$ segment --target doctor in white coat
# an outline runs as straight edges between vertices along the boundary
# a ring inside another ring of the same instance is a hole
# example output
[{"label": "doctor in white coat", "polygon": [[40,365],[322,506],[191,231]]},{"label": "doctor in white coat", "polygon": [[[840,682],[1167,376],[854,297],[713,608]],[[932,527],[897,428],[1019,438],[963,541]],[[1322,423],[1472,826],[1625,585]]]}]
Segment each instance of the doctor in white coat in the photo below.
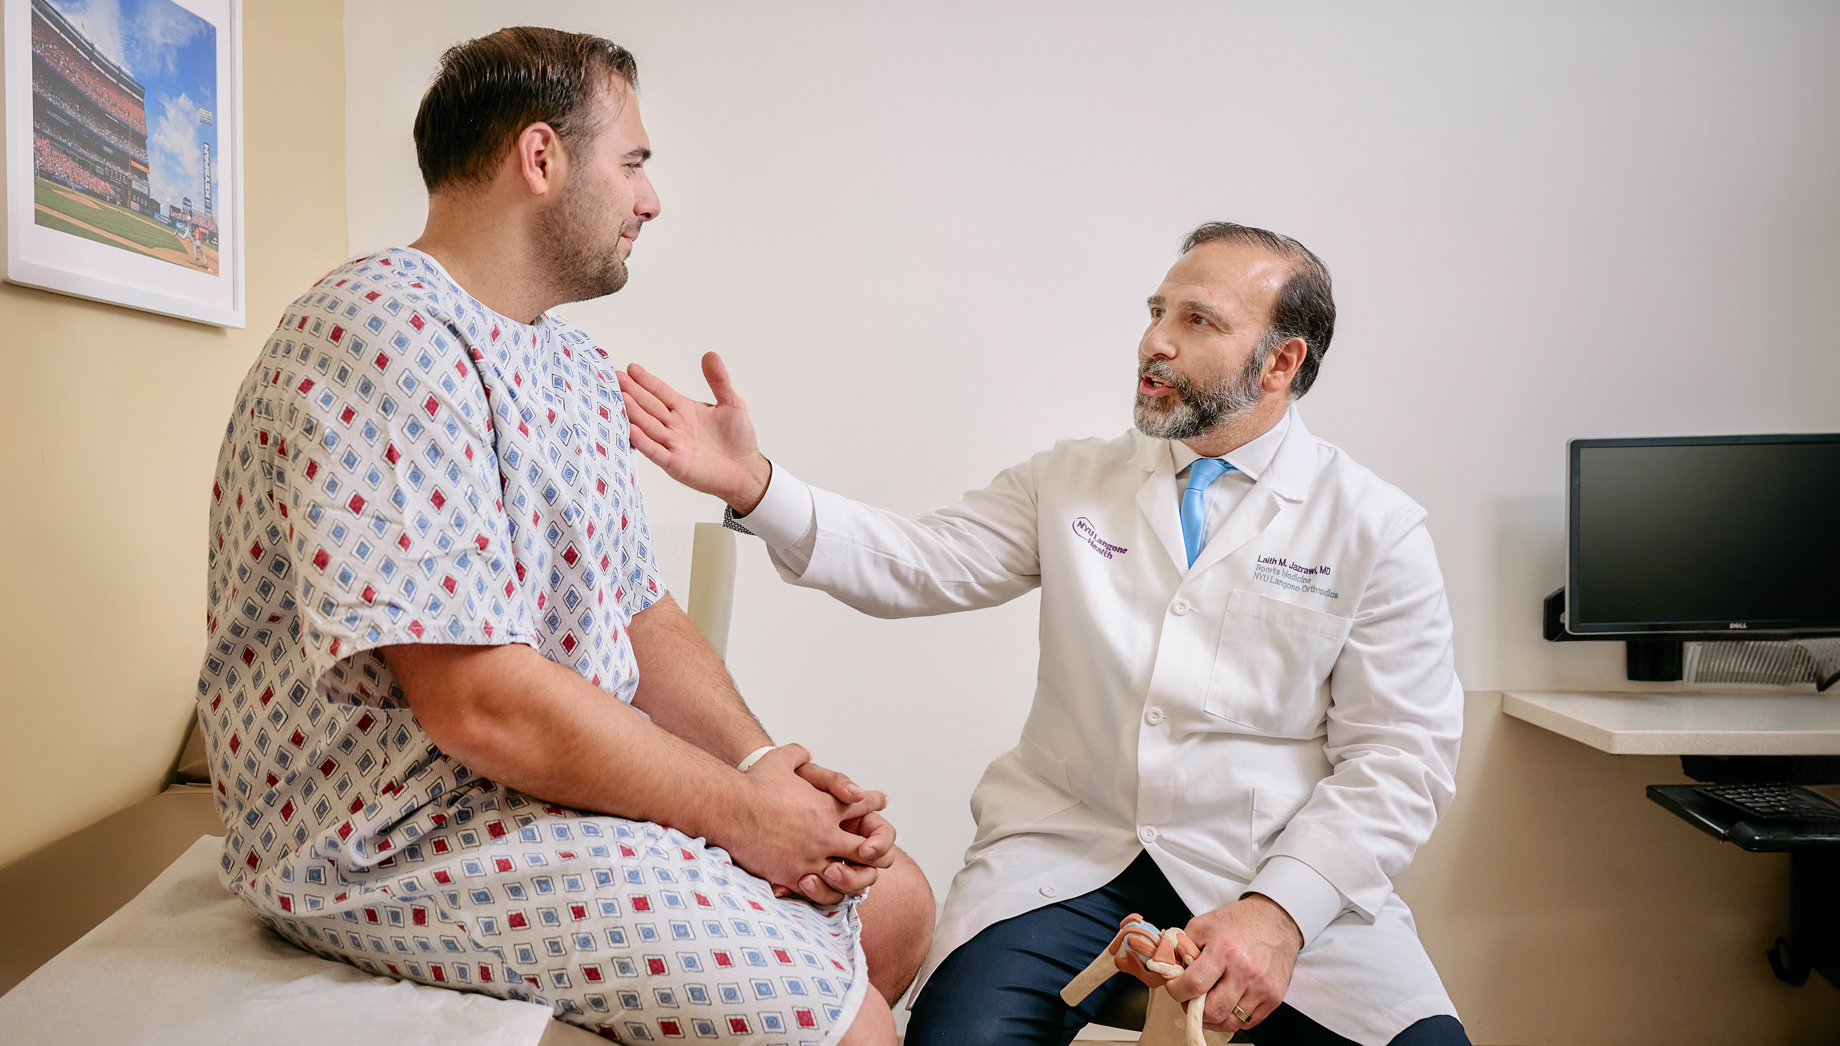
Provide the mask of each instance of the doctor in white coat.
[{"label": "doctor in white coat", "polygon": [[746,408],[714,353],[703,361],[716,403],[694,402],[635,365],[621,376],[637,447],[679,481],[725,499],[737,524],[764,539],[782,576],[881,618],[990,607],[1042,587],[1038,689],[1018,746],[992,762],[971,799],[978,834],[952,884],[906,1040],[910,1043],[1063,1042],[1129,987],[1118,977],[1074,1010],[1056,995],[1132,911],[1188,931],[1203,953],[1170,990],[1178,1000],[1206,993],[1206,1025],[1269,1044],[1443,1045],[1468,1041],[1390,877],[1406,868],[1451,801],[1463,710],[1444,588],[1422,507],[1307,430],[1293,403],[1313,382],[1334,328],[1328,270],[1294,239],[1226,222],[1197,228],[1153,296],[1140,347],[1134,430],[1113,439],[1064,440],[950,506],[911,520],[806,485],[760,455]]}]

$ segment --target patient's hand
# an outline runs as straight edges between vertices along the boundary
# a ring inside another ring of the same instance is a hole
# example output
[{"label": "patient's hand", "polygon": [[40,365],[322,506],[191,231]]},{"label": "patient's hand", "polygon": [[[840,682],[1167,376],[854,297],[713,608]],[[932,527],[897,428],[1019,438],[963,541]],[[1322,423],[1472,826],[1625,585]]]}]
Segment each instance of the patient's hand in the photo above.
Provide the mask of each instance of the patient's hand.
[{"label": "patient's hand", "polygon": [[[863,893],[875,881],[877,869],[892,867],[895,829],[879,812],[869,812],[858,818],[846,820],[840,825],[844,830],[865,839],[856,851],[828,864],[821,875],[805,874],[795,888],[775,884],[775,893],[781,896],[795,892],[818,903],[834,904],[845,896]],[[847,804],[857,802],[870,794],[840,772],[809,762],[798,768],[798,774],[814,787]]]},{"label": "patient's hand", "polygon": [[[882,792],[860,790],[861,797],[847,803],[805,781],[797,772],[809,759],[809,753],[800,745],[790,743],[765,754],[742,778],[745,783],[743,801],[720,827],[707,833],[709,840],[725,848],[737,865],[773,884],[821,883],[820,875],[830,875],[833,863],[856,860],[875,840],[858,832],[876,832],[879,819],[873,816],[887,803]],[[849,893],[862,892],[874,880],[877,869],[864,866],[861,876],[844,880]],[[819,898],[829,903],[842,897],[836,890],[825,890]]]},{"label": "patient's hand", "polygon": [[745,401],[736,392],[720,356],[712,351],[702,358],[702,370],[716,401],[712,404],[693,400],[635,363],[617,375],[630,421],[632,445],[674,479],[694,489],[720,497],[740,515],[750,514],[764,495],[772,467],[759,452],[755,433]]}]

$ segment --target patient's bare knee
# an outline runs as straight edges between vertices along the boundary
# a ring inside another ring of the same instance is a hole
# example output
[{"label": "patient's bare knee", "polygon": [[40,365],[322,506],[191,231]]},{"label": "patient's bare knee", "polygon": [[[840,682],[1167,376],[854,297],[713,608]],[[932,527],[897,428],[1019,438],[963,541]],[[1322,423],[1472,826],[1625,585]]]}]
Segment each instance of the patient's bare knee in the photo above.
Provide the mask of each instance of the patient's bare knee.
[{"label": "patient's bare knee", "polygon": [[899,847],[894,852],[894,866],[883,870],[858,909],[864,925],[863,942],[871,982],[888,1005],[892,1005],[907,991],[931,947],[936,908],[931,888],[917,864]]},{"label": "patient's bare knee", "polygon": [[895,1046],[897,1041],[893,1017],[889,1004],[874,991],[866,993],[855,1017],[843,1036],[837,1046]]}]

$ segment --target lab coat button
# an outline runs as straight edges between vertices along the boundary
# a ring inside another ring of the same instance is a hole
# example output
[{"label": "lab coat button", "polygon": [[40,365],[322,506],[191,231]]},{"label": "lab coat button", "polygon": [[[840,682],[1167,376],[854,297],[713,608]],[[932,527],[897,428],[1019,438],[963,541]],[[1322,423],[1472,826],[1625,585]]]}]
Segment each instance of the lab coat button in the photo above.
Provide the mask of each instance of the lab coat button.
[{"label": "lab coat button", "polygon": [[1185,615],[1195,608],[1185,599],[1177,599],[1172,606],[1172,611],[1179,616]]},{"label": "lab coat button", "polygon": [[1039,892],[1042,896],[1050,898],[1057,896],[1058,892],[1056,888],[1051,886],[1044,886],[1039,889]]},{"label": "lab coat button", "polygon": [[1156,839],[1158,834],[1156,829],[1152,826],[1145,825],[1138,830],[1138,834],[1141,840],[1146,843],[1152,842]]},{"label": "lab coat button", "polygon": [[1147,710],[1145,717],[1147,722],[1153,726],[1161,723],[1165,718],[1163,712],[1158,708],[1153,707]]}]

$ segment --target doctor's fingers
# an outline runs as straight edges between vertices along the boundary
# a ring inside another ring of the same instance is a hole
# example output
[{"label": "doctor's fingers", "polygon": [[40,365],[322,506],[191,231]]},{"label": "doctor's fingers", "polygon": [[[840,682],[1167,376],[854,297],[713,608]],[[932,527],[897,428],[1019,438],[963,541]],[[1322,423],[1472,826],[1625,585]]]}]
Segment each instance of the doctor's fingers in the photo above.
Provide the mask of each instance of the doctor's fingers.
[{"label": "doctor's fingers", "polygon": [[724,362],[718,353],[712,351],[705,354],[701,359],[702,372],[718,405],[746,410],[746,404],[734,386]]},{"label": "doctor's fingers", "polygon": [[671,459],[671,453],[669,449],[645,435],[638,423],[629,426],[629,435],[633,447],[660,468],[665,468]]},{"label": "doctor's fingers", "polygon": [[657,442],[670,443],[678,434],[673,426],[681,423],[681,419],[668,407],[640,386],[629,375],[619,374],[618,379],[631,427],[639,430]]},{"label": "doctor's fingers", "polygon": [[[1231,1011],[1248,992],[1255,978],[1255,971],[1250,968],[1246,953],[1229,939],[1207,944],[1183,973],[1165,985],[1172,998],[1184,1004],[1198,996],[1206,995],[1203,1014],[1204,1024],[1212,1030],[1234,1030],[1244,1025],[1237,1023]],[[1234,1022],[1232,1028],[1226,1028],[1226,1022]]]},{"label": "doctor's fingers", "polygon": [[1280,1004],[1288,984],[1278,983],[1276,978],[1268,975],[1259,975],[1246,978],[1224,977],[1208,994],[1203,1013],[1204,1027],[1210,1030],[1231,1032],[1256,1026]]},{"label": "doctor's fingers", "polygon": [[633,446],[649,459],[669,472],[669,466],[676,448],[680,447],[684,441],[681,436],[673,433],[660,422],[647,416],[644,411],[629,403],[627,414],[629,421],[629,435]]},{"label": "doctor's fingers", "polygon": [[1177,1001],[1185,1004],[1189,999],[1210,993],[1227,978],[1230,972],[1227,951],[1203,945],[1201,952],[1180,975],[1169,980],[1166,985],[1167,992]]},{"label": "doctor's fingers", "polygon": [[[636,363],[628,364],[626,375],[636,387],[638,392],[661,406],[673,411],[683,412],[694,406],[705,405],[677,391],[665,381]],[[622,383],[623,393],[627,384]]]}]

